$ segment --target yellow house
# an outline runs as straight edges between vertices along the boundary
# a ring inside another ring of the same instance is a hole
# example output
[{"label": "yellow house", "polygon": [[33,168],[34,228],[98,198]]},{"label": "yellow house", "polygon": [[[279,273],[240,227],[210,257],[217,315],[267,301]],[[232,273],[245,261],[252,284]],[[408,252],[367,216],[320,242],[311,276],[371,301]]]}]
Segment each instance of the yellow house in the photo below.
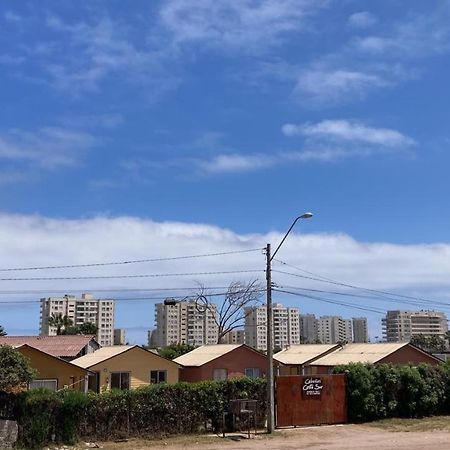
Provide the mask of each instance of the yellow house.
[{"label": "yellow house", "polygon": [[179,365],[139,346],[120,346],[104,347],[92,353],[83,356],[72,361],[72,363],[82,368],[87,369],[92,373],[89,377],[89,390],[96,392],[112,389],[134,389],[140,386],[151,384],[164,383],[176,383],[179,379]]},{"label": "yellow house", "polygon": [[84,368],[74,365],[57,357],[53,356],[26,344],[14,347],[27,358],[30,362],[31,367],[37,371],[37,377],[29,383],[29,389],[44,387],[54,391],[62,389],[66,387],[72,389],[83,391],[87,388],[87,379],[89,371]]}]

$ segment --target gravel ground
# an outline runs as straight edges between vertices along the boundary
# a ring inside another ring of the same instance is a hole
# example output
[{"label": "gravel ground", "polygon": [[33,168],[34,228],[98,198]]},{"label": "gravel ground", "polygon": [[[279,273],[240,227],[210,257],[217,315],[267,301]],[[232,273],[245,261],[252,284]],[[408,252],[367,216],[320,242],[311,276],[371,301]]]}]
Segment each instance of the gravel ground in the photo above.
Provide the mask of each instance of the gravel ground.
[{"label": "gravel ground", "polygon": [[303,449],[326,450],[362,449],[393,450],[401,449],[416,450],[426,450],[435,448],[439,450],[450,449],[450,432],[442,429],[435,430],[431,428],[427,431],[390,431],[389,426],[357,425],[340,425],[336,426],[328,426],[278,430],[273,436],[262,434],[247,439],[244,435],[230,435],[225,438],[214,436],[194,436],[170,438],[166,440],[149,441],[137,440],[131,440],[121,443],[101,443],[102,448],[109,450],[139,450],[148,449],[155,450],[170,449],[209,450],[223,449],[236,450],[249,450],[263,448],[293,450]]}]

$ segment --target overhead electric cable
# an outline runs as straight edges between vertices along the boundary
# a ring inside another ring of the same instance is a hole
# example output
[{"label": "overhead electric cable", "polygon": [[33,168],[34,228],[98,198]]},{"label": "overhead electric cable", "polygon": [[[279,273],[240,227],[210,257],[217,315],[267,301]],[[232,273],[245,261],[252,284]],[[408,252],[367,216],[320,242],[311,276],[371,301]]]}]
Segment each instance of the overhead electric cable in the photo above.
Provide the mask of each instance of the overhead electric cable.
[{"label": "overhead electric cable", "polygon": [[63,265],[44,266],[28,267],[6,268],[0,268],[0,272],[21,271],[37,270],[58,269],[76,268],[93,267],[103,266],[122,265],[142,263],[156,262],[176,260],[190,259],[206,257],[223,256],[228,255],[260,251],[263,249],[259,248],[257,249],[253,249],[230,251],[213,253],[179,256],[171,257],[151,258],[135,260],[130,260],[110,262]]},{"label": "overhead electric cable", "polygon": [[384,315],[385,311],[384,310],[366,307],[359,306],[349,303],[327,299],[320,297],[297,293],[289,291],[282,289],[274,289],[274,291],[288,294],[301,297],[308,298],[323,302],[356,309],[375,313]]},{"label": "overhead electric cable", "polygon": [[212,275],[227,274],[252,273],[264,272],[263,270],[260,269],[256,270],[246,270],[224,271],[199,272],[181,273],[155,274],[127,275],[94,276],[52,277],[39,277],[17,278],[0,278],[0,281],[37,281],[60,280],[75,280],[108,279],[124,279],[147,278],[173,277],[184,276]]},{"label": "overhead electric cable", "polygon": [[297,274],[292,273],[274,269],[271,271],[275,272],[296,277],[327,283],[350,288],[364,291],[377,294],[380,297],[386,298],[386,296],[391,296],[388,298],[396,299],[392,297],[396,297],[414,300],[422,302],[432,303],[436,303],[436,301],[419,297],[410,296],[402,294],[398,294],[386,291],[382,291],[358,286],[345,283],[328,279]]}]

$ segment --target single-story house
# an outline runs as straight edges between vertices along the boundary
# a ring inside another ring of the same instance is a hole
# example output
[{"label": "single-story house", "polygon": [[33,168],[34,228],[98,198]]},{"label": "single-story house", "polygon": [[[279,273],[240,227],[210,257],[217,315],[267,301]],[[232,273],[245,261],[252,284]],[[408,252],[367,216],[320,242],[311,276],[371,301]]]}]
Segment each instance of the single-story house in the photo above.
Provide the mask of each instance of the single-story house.
[{"label": "single-story house", "polygon": [[89,382],[88,386],[89,390],[96,392],[112,389],[119,389],[123,390],[132,389],[145,385],[161,383],[175,383],[179,381],[179,365],[174,362],[136,345],[132,346],[114,346],[101,348],[95,352],[83,356],[72,361],[73,364],[88,370],[92,373],[89,377]]},{"label": "single-story house", "polygon": [[96,342],[95,336],[87,335],[60,335],[58,336],[6,336],[0,337],[0,345],[4,345],[17,346],[25,344],[40,350],[50,355],[69,361],[98,350],[101,346]]},{"label": "single-story house", "polygon": [[182,366],[180,373],[180,381],[195,382],[205,380],[222,380],[246,376],[254,378],[261,377],[265,377],[267,369],[267,356],[244,344],[219,344],[215,345],[205,345],[197,348],[173,360]]},{"label": "single-story house", "polygon": [[315,360],[309,365],[307,374],[330,374],[336,365],[343,365],[351,363],[366,363],[379,364],[383,363],[402,364],[415,364],[425,363],[434,365],[442,363],[442,360],[423,350],[409,343],[401,342],[397,343],[372,343],[348,344],[330,353]]},{"label": "single-story house", "polygon": [[31,367],[37,371],[36,378],[29,383],[28,389],[41,388],[46,388],[55,391],[65,388],[83,391],[87,388],[87,382],[89,371],[83,368],[74,365],[64,360],[46,353],[27,344],[23,344],[15,347],[17,351],[24,355],[29,361]]},{"label": "single-story house", "polygon": [[293,345],[286,349],[282,350],[274,355],[274,360],[278,361],[281,364],[278,371],[279,375],[304,375],[307,371],[307,366],[311,364],[318,359],[341,348],[341,345],[337,344],[301,344],[297,345]]}]

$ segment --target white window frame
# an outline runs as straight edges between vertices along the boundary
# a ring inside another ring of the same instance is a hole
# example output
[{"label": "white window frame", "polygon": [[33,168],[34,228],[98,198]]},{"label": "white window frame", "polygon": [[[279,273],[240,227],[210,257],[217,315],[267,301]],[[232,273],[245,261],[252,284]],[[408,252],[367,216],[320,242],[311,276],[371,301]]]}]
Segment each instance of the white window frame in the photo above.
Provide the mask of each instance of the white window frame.
[{"label": "white window frame", "polygon": [[[33,379],[28,385],[28,389],[30,390],[42,388],[45,388],[51,391],[56,392],[58,389],[58,380],[56,379]],[[51,383],[54,385],[51,387],[43,385],[46,383]]]}]

